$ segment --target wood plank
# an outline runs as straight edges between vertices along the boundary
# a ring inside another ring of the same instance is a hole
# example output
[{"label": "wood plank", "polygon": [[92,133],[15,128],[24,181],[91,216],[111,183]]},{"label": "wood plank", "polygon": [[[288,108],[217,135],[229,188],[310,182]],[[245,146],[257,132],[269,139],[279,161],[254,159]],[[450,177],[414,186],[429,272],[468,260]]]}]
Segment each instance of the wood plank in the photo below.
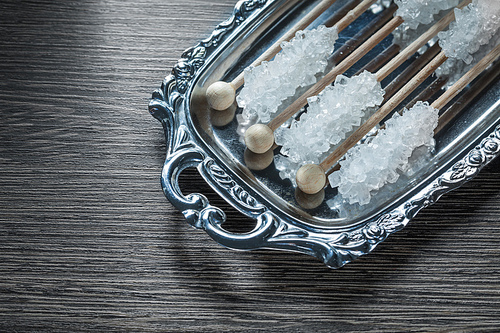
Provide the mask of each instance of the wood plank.
[{"label": "wood plank", "polygon": [[[254,331],[278,332],[393,331],[496,331],[500,325],[500,160],[494,161],[474,180],[422,212],[409,226],[383,243],[376,251],[335,272],[306,255],[267,251],[237,252],[218,247],[204,232],[193,230],[163,196],[158,182],[165,149],[162,127],[146,112],[149,98],[184,50],[209,34],[216,25],[230,15],[236,0],[102,1],[23,1],[3,0],[0,9],[0,332],[165,331],[174,332],[196,331],[217,332]],[[184,184],[186,191],[211,192],[197,181]],[[226,205],[209,193],[211,199],[228,210]],[[237,212],[229,211],[229,219],[239,219]]]}]

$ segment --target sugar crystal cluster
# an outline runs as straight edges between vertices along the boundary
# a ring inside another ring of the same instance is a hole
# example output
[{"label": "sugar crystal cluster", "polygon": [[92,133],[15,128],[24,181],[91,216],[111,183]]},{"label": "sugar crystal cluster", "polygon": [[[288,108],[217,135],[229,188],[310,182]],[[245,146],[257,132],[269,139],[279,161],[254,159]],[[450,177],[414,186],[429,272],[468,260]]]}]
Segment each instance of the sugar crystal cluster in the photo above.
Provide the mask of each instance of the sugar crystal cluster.
[{"label": "sugar crystal cluster", "polygon": [[492,48],[497,45],[500,41],[500,30],[498,30],[496,34],[491,38],[490,42],[486,45],[482,45],[477,52],[472,55],[473,59],[471,63],[467,64],[463,61],[459,59],[450,58],[442,65],[436,70],[436,74],[441,77],[447,75],[448,79],[447,85],[448,87],[452,85],[459,79],[478,62],[491,51]]},{"label": "sugar crystal cluster", "polygon": [[403,117],[397,113],[385,123],[387,128],[381,130],[368,144],[360,144],[349,150],[344,159],[340,162],[341,168],[330,175],[329,182],[332,187],[338,187],[339,194],[351,204],[359,203],[361,206],[370,203],[372,192],[378,190],[387,184],[396,182],[400,176],[400,172],[405,172],[410,166],[409,160],[414,150],[420,147],[426,147],[431,151],[435,143],[433,137],[438,121],[438,111],[425,102],[419,102],[409,110],[404,110]]},{"label": "sugar crystal cluster", "polygon": [[411,29],[416,29],[421,24],[429,24],[435,21],[434,15],[440,12],[440,11],[448,9],[458,5],[459,0],[394,0],[398,7],[396,14],[404,19],[406,25]]},{"label": "sugar crystal cluster", "polygon": [[339,144],[354,129],[360,126],[361,122],[371,115],[373,108],[381,104],[383,100],[384,91],[374,74],[365,71],[359,75],[349,78],[342,75],[338,76],[333,86],[328,87],[317,96],[308,99],[309,107],[307,112],[301,116],[300,121],[293,121],[290,127],[281,127],[275,131],[275,140],[277,144],[282,146],[281,151],[282,156],[276,157],[276,164],[282,178],[289,178],[294,182],[296,170],[303,165],[310,163],[319,164],[324,154],[331,150],[332,146]]},{"label": "sugar crystal cluster", "polygon": [[450,58],[436,71],[436,75],[449,77],[448,85],[455,83],[464,73],[470,69],[494,47],[500,42],[500,1],[496,2],[476,1],[461,10],[455,9],[456,21],[451,24],[449,30],[438,34],[440,38],[439,42],[445,53]]},{"label": "sugar crystal cluster", "polygon": [[461,60],[469,65],[473,60],[473,54],[478,51],[481,45],[488,44],[497,31],[500,25],[500,2],[490,1],[475,1],[462,9],[455,9],[455,21],[450,24],[449,30],[438,33],[439,43],[447,57]]},{"label": "sugar crystal cluster", "polygon": [[244,75],[245,84],[237,99],[238,105],[243,108],[242,116],[247,119],[256,118],[261,122],[269,122],[284,100],[294,95],[298,87],[304,87],[316,83],[316,75],[326,69],[328,56],[332,53],[338,34],[335,27],[329,28],[320,25],[317,29],[297,32],[295,37],[289,42],[282,42],[282,50],[271,62],[263,62],[260,66],[246,68]]}]

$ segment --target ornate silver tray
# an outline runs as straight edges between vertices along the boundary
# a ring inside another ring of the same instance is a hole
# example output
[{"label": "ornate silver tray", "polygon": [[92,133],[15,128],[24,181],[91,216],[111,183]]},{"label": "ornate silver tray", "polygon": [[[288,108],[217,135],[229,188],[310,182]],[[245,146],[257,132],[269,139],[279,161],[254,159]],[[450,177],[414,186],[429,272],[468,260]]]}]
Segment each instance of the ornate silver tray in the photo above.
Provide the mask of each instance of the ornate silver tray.
[{"label": "ornate silver tray", "polygon": [[[371,251],[391,234],[402,229],[422,209],[436,202],[443,194],[460,186],[475,176],[483,167],[500,154],[500,83],[497,79],[475,99],[468,106],[446,131],[441,132],[436,139],[436,151],[425,167],[411,176],[403,176],[393,185],[383,189],[368,207],[343,207],[342,213],[332,210],[324,203],[313,209],[305,209],[298,203],[291,183],[281,180],[273,165],[256,173],[244,165],[244,145],[238,141],[237,124],[233,113],[220,127],[220,114],[214,115],[206,104],[205,90],[212,83],[219,80],[230,81],[256,58],[284,32],[319,1],[284,0],[244,0],[237,3],[232,17],[218,25],[210,37],[184,52],[170,76],[166,77],[160,89],[156,90],[149,105],[150,113],[163,124],[167,143],[167,154],[161,177],[161,184],[165,194],[172,204],[181,211],[191,226],[204,230],[218,243],[228,248],[241,250],[272,249],[302,252],[316,257],[332,268],[341,267],[354,259]],[[214,206],[201,194],[184,195],[179,188],[179,176],[185,169],[195,166],[207,183],[223,198],[242,213],[256,221],[252,232],[235,233],[224,229],[225,212]],[[313,25],[321,24],[346,1],[339,0],[330,10],[317,19]],[[352,34],[371,18],[368,13],[358,19],[345,34]],[[335,195],[334,190],[326,191],[326,199]]]}]

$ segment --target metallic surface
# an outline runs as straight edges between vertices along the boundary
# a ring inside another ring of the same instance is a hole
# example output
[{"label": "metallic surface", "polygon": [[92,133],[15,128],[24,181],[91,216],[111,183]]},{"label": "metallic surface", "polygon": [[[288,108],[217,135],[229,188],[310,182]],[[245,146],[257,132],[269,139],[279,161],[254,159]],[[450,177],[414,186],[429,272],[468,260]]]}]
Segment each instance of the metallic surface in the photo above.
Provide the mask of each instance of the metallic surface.
[{"label": "metallic surface", "polygon": [[[253,172],[244,166],[243,155],[244,147],[239,141],[236,120],[232,119],[227,126],[214,127],[204,97],[206,88],[215,81],[232,79],[305,12],[318,2],[274,0],[247,0],[238,2],[232,17],[218,26],[210,37],[184,53],[170,76],[165,79],[160,89],[154,92],[149,108],[152,115],[163,124],[167,142],[167,155],[161,178],[164,194],[185,216],[189,224],[196,228],[203,229],[217,242],[226,247],[240,250],[269,249],[296,251],[317,257],[330,267],[337,268],[372,250],[389,235],[401,229],[422,209],[433,203],[445,193],[458,187],[476,175],[487,163],[500,154],[500,82],[495,83],[466,109],[451,127],[437,137],[436,152],[426,166],[412,176],[403,177],[393,186],[387,186],[367,208],[351,207],[344,216],[331,210],[324,204],[313,210],[303,210],[294,198],[294,191],[290,184],[281,180],[272,167],[260,172]],[[200,173],[219,195],[244,214],[257,221],[252,232],[241,234],[231,233],[224,229],[225,213],[213,205],[201,194],[184,195],[179,188],[178,179],[180,173],[188,167],[197,167]],[[360,27],[372,18],[368,15],[355,22],[354,26]],[[328,18],[326,12],[313,26]],[[327,190],[327,200],[336,193]],[[344,2],[339,0],[332,11]]]}]

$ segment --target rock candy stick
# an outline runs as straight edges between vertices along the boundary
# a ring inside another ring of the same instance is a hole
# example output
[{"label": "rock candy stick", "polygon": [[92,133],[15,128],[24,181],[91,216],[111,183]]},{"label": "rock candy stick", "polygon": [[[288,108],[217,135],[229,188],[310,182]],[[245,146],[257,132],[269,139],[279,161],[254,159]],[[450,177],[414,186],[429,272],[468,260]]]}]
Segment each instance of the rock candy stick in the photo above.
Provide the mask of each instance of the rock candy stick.
[{"label": "rock candy stick", "polygon": [[402,116],[397,113],[385,123],[385,129],[379,131],[377,135],[368,143],[355,146],[347,152],[344,159],[340,161],[341,168],[330,175],[328,179],[331,186],[338,188],[338,193],[351,204],[359,203],[361,205],[367,205],[371,199],[371,192],[379,189],[388,183],[394,183],[399,177],[398,170],[405,171],[410,167],[410,158],[416,148],[425,147],[431,151],[434,146],[434,130],[438,122],[438,110],[432,107],[427,103],[419,102],[409,110],[404,110]]},{"label": "rock candy stick", "polygon": [[[388,23],[328,73],[316,84],[267,124],[257,124],[250,127],[245,134],[245,142],[248,149],[255,153],[263,153],[270,149],[273,145],[275,140],[273,132],[308,103],[308,98],[317,95],[333,82],[334,82],[337,76],[343,73],[364,56],[404,21],[401,17],[396,16]],[[385,78],[431,39],[450,24],[454,19],[454,13],[450,12],[412,43],[376,73],[379,82]],[[458,6],[461,8],[467,5],[472,0],[465,0]]]},{"label": "rock candy stick", "polygon": [[244,70],[244,85],[236,99],[239,107],[243,108],[242,115],[243,119],[256,119],[260,122],[269,122],[278,110],[282,102],[296,93],[297,88],[309,86],[317,81],[316,74],[324,72],[328,64],[328,58],[332,54],[339,32],[349,25],[352,21],[359,17],[375,0],[365,0],[332,27],[328,28],[321,26],[316,29],[297,32],[296,37],[289,42],[282,42],[282,50],[271,62],[264,61],[258,66],[250,66]]},{"label": "rock candy stick", "polygon": [[450,25],[450,29],[438,34],[440,45],[449,59],[435,72],[439,75],[448,75],[450,78],[450,85],[460,78],[462,74],[472,67],[472,62],[479,60],[500,42],[500,1],[492,0],[474,0],[471,4],[464,8],[455,10],[456,21]]},{"label": "rock candy stick", "polygon": [[410,167],[409,159],[416,148],[425,147],[431,151],[434,146],[434,135],[437,131],[438,122],[442,123],[448,121],[448,117],[438,117],[439,110],[447,104],[476,77],[500,56],[500,46],[498,46],[484,58],[470,71],[463,76],[431,105],[425,102],[418,102],[409,110],[404,110],[402,117],[397,113],[391,119],[386,122],[386,128],[380,131],[369,143],[356,146],[348,151],[344,159],[340,162],[341,168],[330,175],[329,180],[331,187],[338,187],[339,194],[351,204],[358,203],[363,206],[371,201],[371,192],[379,189],[386,184],[395,182],[399,177],[398,170],[405,171]]},{"label": "rock candy stick", "polygon": [[[418,85],[446,60],[446,55],[442,52],[392,98],[383,106],[366,122],[360,127],[331,154],[319,165],[315,165],[309,164],[300,169],[297,174],[297,185],[306,193],[317,193],[323,188],[326,182],[325,170],[327,170],[335,164],[352,148],[372,129],[384,118],[389,114],[392,109],[405,99],[414,88]],[[482,59],[470,70],[432,104],[431,107],[439,110],[451,101],[452,99],[500,56],[500,45],[497,45],[491,52]],[[334,178],[335,184],[339,178]]]},{"label": "rock candy stick", "polygon": [[[331,6],[337,0],[323,0],[278,40],[268,49],[252,63],[251,67],[259,66],[262,62],[271,60],[276,54],[282,50],[282,43],[290,40],[295,36],[297,32],[303,30]],[[215,110],[227,110],[235,101],[236,90],[242,86],[244,82],[244,72],[242,72],[231,82],[227,83],[222,81],[218,81],[212,84],[207,88],[206,95],[208,104]],[[353,0],[345,6],[349,6],[358,2],[358,0]]]}]

